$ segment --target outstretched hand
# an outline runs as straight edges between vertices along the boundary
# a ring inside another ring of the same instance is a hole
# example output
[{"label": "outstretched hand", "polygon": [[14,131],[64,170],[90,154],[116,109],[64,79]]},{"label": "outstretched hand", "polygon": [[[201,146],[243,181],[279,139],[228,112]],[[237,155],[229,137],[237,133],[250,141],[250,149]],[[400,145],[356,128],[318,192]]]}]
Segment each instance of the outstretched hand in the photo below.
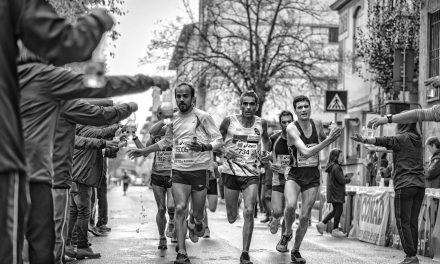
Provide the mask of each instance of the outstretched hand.
[{"label": "outstretched hand", "polygon": [[370,128],[376,129],[378,126],[383,125],[388,123],[388,119],[383,117],[376,117],[374,118],[368,122],[368,123],[367,127]]},{"label": "outstretched hand", "polygon": [[353,135],[355,136],[350,137],[351,139],[357,142],[362,143],[364,144],[366,140],[367,139],[358,134]]},{"label": "outstretched hand", "polygon": [[328,138],[333,141],[337,139],[341,134],[342,130],[342,128],[338,127],[333,127],[335,128],[331,129],[330,134],[329,132]]},{"label": "outstretched hand", "polygon": [[134,159],[139,157],[144,156],[145,153],[143,149],[129,149],[128,151],[127,149],[127,154],[129,158],[133,160]]}]

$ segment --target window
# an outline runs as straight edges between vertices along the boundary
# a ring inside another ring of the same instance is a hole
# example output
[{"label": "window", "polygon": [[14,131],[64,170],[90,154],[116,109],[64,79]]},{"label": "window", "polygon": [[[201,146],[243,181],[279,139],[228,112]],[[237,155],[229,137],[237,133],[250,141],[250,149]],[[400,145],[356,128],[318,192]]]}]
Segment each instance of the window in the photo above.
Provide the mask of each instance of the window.
[{"label": "window", "polygon": [[338,28],[334,27],[335,28],[330,27],[332,28],[329,28],[329,43],[338,43],[338,40],[339,32]]},{"label": "window", "polygon": [[355,54],[357,54],[356,39],[358,31],[360,24],[361,7],[357,7],[354,13],[353,18],[353,53],[352,68],[352,72],[355,73],[359,71],[360,69],[360,58]]},{"label": "window", "polygon": [[[429,15],[429,76],[427,77],[432,77],[440,75],[440,58],[439,54],[440,50],[440,11],[438,11]],[[429,101],[435,101],[440,99],[439,89],[431,86],[427,89],[426,98]]]}]

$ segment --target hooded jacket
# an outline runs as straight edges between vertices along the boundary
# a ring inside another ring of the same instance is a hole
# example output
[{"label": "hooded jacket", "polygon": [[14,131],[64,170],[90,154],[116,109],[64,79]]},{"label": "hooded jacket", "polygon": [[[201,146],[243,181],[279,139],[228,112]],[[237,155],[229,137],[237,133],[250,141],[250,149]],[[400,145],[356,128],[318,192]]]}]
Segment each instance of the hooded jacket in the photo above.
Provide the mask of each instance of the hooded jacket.
[{"label": "hooded jacket", "polygon": [[417,131],[416,124],[398,124],[399,130],[396,136],[384,137],[376,137],[376,143],[373,145],[381,146],[393,151],[393,158],[394,170],[393,174],[395,190],[410,187],[414,187],[425,188],[423,161],[423,144],[421,136]]},{"label": "hooded jacket", "polygon": [[46,0],[0,0],[0,7],[0,124],[0,144],[2,148],[0,152],[0,172],[13,171],[26,171],[22,130],[20,119],[19,91],[16,60],[18,56],[17,40],[21,39],[25,46],[30,50],[54,64],[60,65],[76,61],[83,61],[88,59],[99,42],[103,33],[112,27],[112,18],[103,11],[96,11],[89,15],[80,18],[74,26],[68,23],[64,19],[59,17],[51,5]]},{"label": "hooded jacket", "polygon": [[332,163],[328,164],[325,170],[328,174],[327,181],[327,203],[345,203],[345,185],[351,181],[349,178],[345,177],[343,171],[341,167],[338,163]]},{"label": "hooded jacket", "polygon": [[431,188],[440,188],[440,151],[438,151],[433,154],[431,158],[428,166],[425,172],[426,182],[426,187]]}]

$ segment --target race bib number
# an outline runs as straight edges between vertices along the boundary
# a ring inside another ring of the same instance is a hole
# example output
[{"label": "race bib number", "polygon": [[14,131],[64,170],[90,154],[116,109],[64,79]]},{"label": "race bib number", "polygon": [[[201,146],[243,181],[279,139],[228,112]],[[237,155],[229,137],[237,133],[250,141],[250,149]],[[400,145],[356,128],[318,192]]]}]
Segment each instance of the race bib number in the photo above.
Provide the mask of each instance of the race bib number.
[{"label": "race bib number", "polygon": [[[298,150],[297,151],[297,167],[317,167],[319,164],[319,154],[316,154],[308,158],[305,158],[303,154]],[[318,144],[309,144],[305,146],[308,147],[312,147]]]},{"label": "race bib number", "polygon": [[284,173],[286,168],[290,163],[290,155],[277,155],[277,163],[280,167],[279,173]]},{"label": "race bib number", "polygon": [[158,151],[157,153],[156,151],[155,164],[155,168],[158,170],[169,170],[171,169],[171,165],[172,151]]},{"label": "race bib number", "polygon": [[195,159],[193,156],[194,156],[194,152],[192,150],[188,149],[187,145],[190,141],[179,140],[175,146],[174,147],[174,163],[178,164],[182,164],[193,163]]},{"label": "race bib number", "polygon": [[237,153],[242,157],[240,157],[235,160],[241,163],[254,163],[257,159],[259,145],[258,144],[258,140],[251,137],[251,136],[247,136],[246,141],[242,141],[240,140],[236,141],[236,149]]}]

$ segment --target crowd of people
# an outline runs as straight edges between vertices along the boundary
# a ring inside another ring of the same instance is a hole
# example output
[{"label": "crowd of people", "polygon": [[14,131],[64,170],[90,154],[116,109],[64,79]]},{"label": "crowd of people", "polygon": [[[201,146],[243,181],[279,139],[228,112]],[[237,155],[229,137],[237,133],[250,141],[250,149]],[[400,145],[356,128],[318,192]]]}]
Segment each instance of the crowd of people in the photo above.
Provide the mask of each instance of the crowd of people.
[{"label": "crowd of people", "polygon": [[[0,56],[3,62],[0,67],[0,143],[2,147],[0,154],[0,263],[10,264],[23,263],[22,256],[27,256],[31,264],[65,263],[72,259],[99,258],[101,254],[94,252],[88,239],[88,230],[98,236],[112,231],[107,225],[108,218],[106,166],[106,158],[114,158],[125,143],[121,136],[128,129],[119,123],[139,108],[133,102],[114,105],[107,97],[145,91],[154,86],[164,90],[169,88],[168,82],[160,77],[137,76],[106,76],[103,88],[87,87],[83,76],[58,66],[67,63],[88,60],[104,33],[112,28],[114,21],[104,10],[98,9],[81,18],[73,25],[58,16],[50,4],[43,0],[14,1],[2,0],[0,12]],[[210,237],[206,208],[214,212],[217,206],[217,178],[221,177],[228,221],[233,224],[239,217],[239,202],[243,200],[243,240],[240,264],[252,264],[249,254],[254,226],[254,216],[262,167],[265,168],[266,181],[263,199],[268,214],[270,233],[277,234],[280,224],[282,228],[280,240],[274,247],[278,252],[289,252],[288,243],[294,239],[290,254],[293,263],[307,263],[299,251],[309,225],[312,211],[321,183],[319,152],[341,136],[341,128],[334,126],[326,136],[322,122],[311,118],[310,99],[300,94],[293,99],[294,114],[283,110],[279,116],[280,132],[269,135],[267,122],[256,115],[259,106],[259,97],[252,91],[245,91],[240,98],[240,114],[227,116],[218,128],[210,114],[195,107],[196,100],[194,87],[188,83],[180,83],[174,88],[177,110],[170,105],[162,105],[158,112],[159,121],[152,127],[148,142],[144,146],[134,134],[132,138],[138,148],[126,151],[131,159],[155,153],[152,175],[152,186],[157,205],[156,221],[159,235],[159,250],[167,249],[167,236],[176,243],[176,264],[190,263],[186,247],[186,236],[196,244],[201,237]],[[389,123],[398,123],[396,136],[367,138],[357,134],[353,139],[363,144],[378,146],[393,152],[392,177],[394,181],[396,222],[406,256],[402,264],[417,263],[417,219],[425,190],[425,172],[429,187],[439,188],[439,157],[440,143],[438,138],[429,138],[425,144],[433,156],[428,165],[423,167],[423,141],[415,123],[419,121],[440,121],[440,105],[431,109],[417,110],[371,120],[369,125],[373,127]],[[350,180],[341,170],[342,156],[341,150],[333,149],[330,154],[326,170],[328,174],[328,202],[333,204],[333,210],[316,226],[320,234],[329,219],[334,219],[333,236],[340,237],[344,235],[337,229],[344,201],[345,186]],[[298,227],[294,236],[292,228],[299,198],[301,202]],[[439,88],[440,80],[432,79],[433,85]],[[99,209],[96,223],[95,202]],[[29,247],[23,248],[24,237]],[[93,101],[85,98],[100,98]]]}]

